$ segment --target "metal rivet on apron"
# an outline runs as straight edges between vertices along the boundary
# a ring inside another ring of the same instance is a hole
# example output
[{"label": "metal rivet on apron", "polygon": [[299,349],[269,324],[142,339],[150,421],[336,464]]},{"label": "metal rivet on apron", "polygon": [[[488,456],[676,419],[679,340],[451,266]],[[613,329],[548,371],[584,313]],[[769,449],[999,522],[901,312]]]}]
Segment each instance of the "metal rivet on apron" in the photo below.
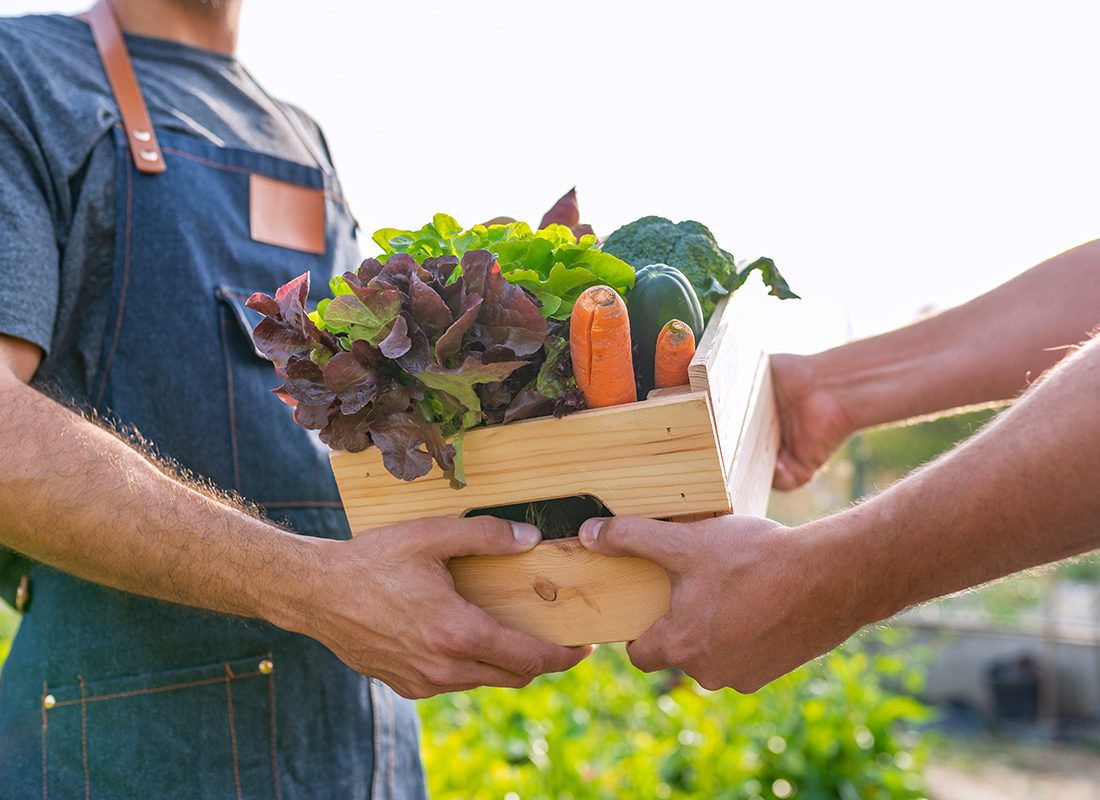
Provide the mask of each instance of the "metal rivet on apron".
[{"label": "metal rivet on apron", "polygon": [[274,668],[273,661],[265,658],[259,662],[258,668],[260,673],[266,675],[272,673]]},{"label": "metal rivet on apron", "polygon": [[144,161],[155,162],[160,159],[160,154],[155,150],[149,149],[140,151],[140,156]]},{"label": "metal rivet on apron", "polygon": [[18,612],[23,612],[27,605],[29,598],[29,577],[25,574],[20,577],[15,596],[15,610]]},{"label": "metal rivet on apron", "polygon": [[147,142],[151,140],[152,136],[151,132],[145,129],[135,128],[132,132],[133,138],[141,142]]},{"label": "metal rivet on apron", "polygon": [[44,708],[49,709],[54,708],[56,704],[56,700],[55,696],[51,694],[47,694],[43,699],[42,703]]}]

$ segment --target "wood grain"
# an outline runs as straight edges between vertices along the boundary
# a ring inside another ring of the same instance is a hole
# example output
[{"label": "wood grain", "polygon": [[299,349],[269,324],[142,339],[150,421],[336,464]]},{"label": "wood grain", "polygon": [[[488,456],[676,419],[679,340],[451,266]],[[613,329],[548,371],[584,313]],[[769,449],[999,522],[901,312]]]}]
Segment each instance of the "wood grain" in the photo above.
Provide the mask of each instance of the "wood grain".
[{"label": "wood grain", "polygon": [[331,461],[351,529],[358,532],[423,517],[459,517],[474,509],[589,494],[601,500],[614,514],[667,517],[706,512],[728,512],[732,507],[727,487],[727,473],[715,452],[715,434],[707,395],[692,392],[615,407],[578,412],[561,419],[544,418],[468,431],[463,442],[466,487],[455,491],[439,469],[411,483],[399,483],[385,470],[375,447],[360,453],[332,452]]},{"label": "wood grain", "polygon": [[634,558],[611,559],[594,555],[574,539],[549,541],[522,555],[501,557],[466,557],[452,560],[449,565],[459,594],[484,609],[503,624],[548,641],[568,645],[632,640],[642,633],[653,621],[667,611],[669,602],[669,579],[663,569],[648,561]]}]

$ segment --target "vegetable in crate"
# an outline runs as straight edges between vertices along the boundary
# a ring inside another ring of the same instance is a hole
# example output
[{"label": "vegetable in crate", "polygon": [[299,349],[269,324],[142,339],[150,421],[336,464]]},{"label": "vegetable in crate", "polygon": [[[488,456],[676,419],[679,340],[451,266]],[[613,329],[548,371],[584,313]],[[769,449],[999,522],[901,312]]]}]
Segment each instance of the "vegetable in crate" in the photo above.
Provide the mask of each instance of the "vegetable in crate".
[{"label": "vegetable in crate", "polygon": [[739,267],[731,254],[721,249],[710,231],[703,224],[693,221],[674,223],[662,217],[648,216],[626,225],[610,235],[602,246],[603,251],[617,256],[639,270],[651,264],[666,264],[678,268],[689,278],[698,296],[705,321],[709,319],[718,301],[741,286],[752,271],[759,270],[764,283],[770,287],[770,294],[781,299],[797,298],[770,258],[762,257]]},{"label": "vegetable in crate", "polygon": [[388,471],[408,481],[428,473],[434,462],[461,483],[461,432],[473,426],[551,414],[562,415],[584,406],[572,373],[567,322],[577,297],[588,287],[605,283],[625,292],[633,285],[634,270],[619,259],[594,248],[595,236],[576,238],[568,228],[557,224],[536,232],[524,223],[476,226],[466,231],[448,215],[439,214],[417,231],[382,229],[373,236],[385,252],[329,283],[333,294],[307,315],[308,274],[281,286],[274,298],[257,293],[247,303],[266,317],[254,330],[254,343],[273,363],[284,383],[275,393],[295,408],[294,417],[300,425],[320,431],[320,438],[332,448],[359,451],[376,444]]},{"label": "vegetable in crate", "polygon": [[570,326],[570,339],[574,376],[588,406],[594,408],[617,405],[637,401],[637,395],[631,349],[630,324],[626,306],[621,297],[610,287],[598,286],[585,290],[573,308]]},{"label": "vegetable in crate", "polygon": [[696,346],[694,334],[689,326],[680,320],[674,318],[663,327],[657,339],[654,371],[656,388],[670,388],[689,384],[689,365],[694,355]]},{"label": "vegetable in crate", "polygon": [[688,278],[678,269],[664,264],[655,264],[644,267],[637,273],[634,287],[629,296],[628,308],[630,315],[634,360],[640,396],[644,397],[656,385],[654,359],[659,335],[663,327],[671,320],[678,319],[690,326],[696,340],[701,338],[704,328],[702,311],[697,296]]}]

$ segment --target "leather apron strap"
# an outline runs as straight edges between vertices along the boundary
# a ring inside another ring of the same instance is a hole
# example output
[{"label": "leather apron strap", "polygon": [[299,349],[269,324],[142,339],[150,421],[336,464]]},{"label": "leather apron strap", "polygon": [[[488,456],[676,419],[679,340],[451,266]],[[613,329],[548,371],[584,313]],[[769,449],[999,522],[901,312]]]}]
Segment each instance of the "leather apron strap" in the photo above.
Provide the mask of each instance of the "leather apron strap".
[{"label": "leather apron strap", "polygon": [[88,21],[110,85],[120,112],[133,160],[138,171],[147,174],[160,173],[166,171],[166,165],[124,42],[121,30],[108,0],[100,0],[88,11]]}]

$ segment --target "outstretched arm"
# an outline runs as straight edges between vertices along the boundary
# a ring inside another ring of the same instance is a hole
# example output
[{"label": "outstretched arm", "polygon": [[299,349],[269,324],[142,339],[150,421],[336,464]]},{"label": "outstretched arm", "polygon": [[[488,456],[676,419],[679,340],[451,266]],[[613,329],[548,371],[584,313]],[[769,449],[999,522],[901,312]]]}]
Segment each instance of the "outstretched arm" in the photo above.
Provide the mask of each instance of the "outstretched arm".
[{"label": "outstretched arm", "polygon": [[1100,339],[1086,345],[1037,383],[1007,412],[973,438],[861,506],[793,529],[759,518],[730,517],[685,524],[623,518],[587,522],[580,539],[592,550],[609,555],[634,555],[653,560],[669,570],[673,588],[670,611],[628,648],[634,664],[645,670],[679,666],[710,689],[726,686],[749,692],[842,642],[864,625],[887,618],[903,608],[1021,570],[1100,547]]},{"label": "outstretched arm", "polygon": [[445,566],[449,557],[471,554],[505,554],[526,551],[540,540],[537,529],[485,517],[465,520],[424,520],[373,532],[350,541],[333,541],[285,532],[176,478],[110,433],[26,386],[42,355],[37,348],[19,339],[0,337],[0,543],[77,576],[123,590],[211,610],[260,618],[319,640],[355,669],[383,679],[404,696],[422,696],[487,684],[519,687],[541,672],[569,669],[586,651],[553,646],[503,627],[457,595]]},{"label": "outstretched arm", "polygon": [[775,488],[790,489],[805,483],[839,445],[853,432],[872,426],[969,405],[1011,399],[1068,352],[1067,347],[1081,341],[1100,321],[1100,239],[1058,255],[972,301],[896,331],[852,343],[808,357],[779,355],[771,359],[782,428],[782,447],[775,474]]}]

